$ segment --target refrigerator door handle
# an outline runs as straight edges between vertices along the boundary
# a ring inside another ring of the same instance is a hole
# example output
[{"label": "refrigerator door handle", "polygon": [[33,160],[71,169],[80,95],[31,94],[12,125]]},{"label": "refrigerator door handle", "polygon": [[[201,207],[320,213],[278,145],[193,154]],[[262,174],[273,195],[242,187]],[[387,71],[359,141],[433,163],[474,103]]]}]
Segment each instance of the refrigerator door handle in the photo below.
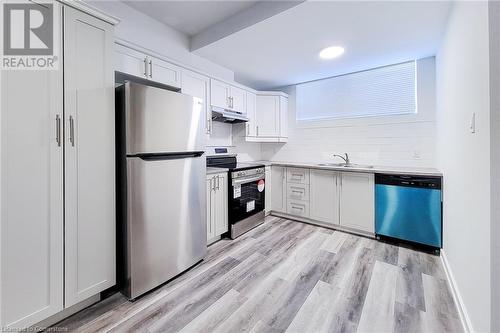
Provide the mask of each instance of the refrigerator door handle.
[{"label": "refrigerator door handle", "polygon": [[200,157],[204,154],[204,151],[195,151],[193,152],[187,152],[165,153],[146,153],[130,155],[127,155],[127,157],[136,157],[146,161],[172,160],[175,159],[191,158]]}]

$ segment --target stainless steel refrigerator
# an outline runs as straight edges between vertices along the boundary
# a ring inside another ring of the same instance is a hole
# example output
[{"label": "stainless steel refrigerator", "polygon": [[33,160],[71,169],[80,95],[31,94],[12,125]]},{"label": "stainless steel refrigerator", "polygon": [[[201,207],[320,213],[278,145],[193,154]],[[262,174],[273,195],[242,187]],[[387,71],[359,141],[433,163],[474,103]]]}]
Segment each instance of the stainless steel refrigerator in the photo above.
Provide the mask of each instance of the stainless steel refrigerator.
[{"label": "stainless steel refrigerator", "polygon": [[133,299],[171,279],[201,260],[206,255],[206,203],[205,180],[206,161],[204,155],[205,141],[203,104],[201,100],[184,94],[131,82],[127,82],[116,88],[117,175],[118,203],[118,256],[119,260],[118,269],[119,283],[122,291],[129,299]]}]

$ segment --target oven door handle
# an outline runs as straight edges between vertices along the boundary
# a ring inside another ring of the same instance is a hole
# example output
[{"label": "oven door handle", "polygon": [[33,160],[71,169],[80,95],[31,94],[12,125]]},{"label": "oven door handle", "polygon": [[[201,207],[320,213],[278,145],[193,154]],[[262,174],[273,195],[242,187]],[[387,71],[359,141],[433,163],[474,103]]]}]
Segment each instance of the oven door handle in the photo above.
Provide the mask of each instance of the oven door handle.
[{"label": "oven door handle", "polygon": [[265,175],[263,174],[261,175],[237,179],[233,179],[232,184],[232,186],[236,185],[240,185],[263,179],[265,179]]}]

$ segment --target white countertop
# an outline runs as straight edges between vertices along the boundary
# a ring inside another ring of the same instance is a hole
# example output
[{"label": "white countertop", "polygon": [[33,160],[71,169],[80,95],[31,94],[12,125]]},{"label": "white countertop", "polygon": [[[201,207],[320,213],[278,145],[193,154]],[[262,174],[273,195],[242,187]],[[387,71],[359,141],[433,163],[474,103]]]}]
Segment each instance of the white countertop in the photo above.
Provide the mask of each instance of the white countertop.
[{"label": "white countertop", "polygon": [[329,166],[319,165],[319,163],[296,162],[282,161],[254,161],[260,163],[261,163],[267,166],[270,165],[285,166],[298,167],[319,169],[352,172],[378,173],[391,174],[417,175],[428,176],[442,176],[442,174],[439,170],[432,168],[403,167],[381,166],[374,166],[373,168],[353,167]]},{"label": "white countertop", "polygon": [[[264,164],[266,166],[276,165],[277,166],[283,166],[309,168],[326,170],[330,170],[350,172],[380,173],[389,174],[417,175],[428,176],[442,176],[442,174],[439,170],[432,168],[404,167],[382,166],[374,166],[373,168],[359,167],[353,167],[331,166],[319,165],[319,163],[307,162],[274,161],[269,161],[262,160],[258,161],[245,161],[244,163]],[[207,174],[213,174],[223,172],[228,172],[228,168],[221,168],[207,167]]]}]

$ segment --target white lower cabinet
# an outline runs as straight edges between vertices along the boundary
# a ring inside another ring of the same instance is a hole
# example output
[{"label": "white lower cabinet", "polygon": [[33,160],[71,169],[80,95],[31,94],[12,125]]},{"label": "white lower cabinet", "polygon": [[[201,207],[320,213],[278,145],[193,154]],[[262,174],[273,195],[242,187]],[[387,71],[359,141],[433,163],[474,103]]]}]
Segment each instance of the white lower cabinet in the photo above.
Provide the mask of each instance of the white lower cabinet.
[{"label": "white lower cabinet", "polygon": [[340,182],[340,222],[341,226],[364,231],[370,233],[374,233],[374,174],[369,173],[347,172],[342,172]]},{"label": "white lower cabinet", "polygon": [[310,218],[319,221],[329,224],[334,225],[339,225],[339,192],[338,183],[339,173],[334,171],[311,169],[310,172]]},{"label": "white lower cabinet", "polygon": [[271,205],[272,211],[285,213],[287,211],[286,202],[286,167],[278,166],[271,166],[271,185],[272,189],[271,196]]},{"label": "white lower cabinet", "polygon": [[316,221],[321,224],[336,227],[343,227],[353,231],[370,234],[374,234],[374,174],[358,172],[344,172],[328,170],[278,166],[272,166],[272,212],[285,214],[299,218],[304,218],[311,222]]},{"label": "white lower cabinet", "polygon": [[55,15],[59,18],[64,10],[64,19],[59,36],[64,34],[64,60],[60,62],[58,70],[6,71],[1,74],[1,165],[0,182],[1,186],[0,255],[0,327],[6,330],[23,329],[41,322],[80,301],[88,298],[115,284],[115,250],[114,72],[112,60],[113,40],[113,26],[105,22],[54,1]]},{"label": "white lower cabinet", "polygon": [[207,201],[207,245],[219,239],[221,235],[228,231],[228,216],[227,199],[228,199],[227,190],[228,182],[227,173],[221,173],[217,174],[213,174],[207,175],[206,181]]},{"label": "white lower cabinet", "polygon": [[265,169],[265,214],[266,216],[270,214],[272,207],[272,173],[271,166],[266,166]]}]

